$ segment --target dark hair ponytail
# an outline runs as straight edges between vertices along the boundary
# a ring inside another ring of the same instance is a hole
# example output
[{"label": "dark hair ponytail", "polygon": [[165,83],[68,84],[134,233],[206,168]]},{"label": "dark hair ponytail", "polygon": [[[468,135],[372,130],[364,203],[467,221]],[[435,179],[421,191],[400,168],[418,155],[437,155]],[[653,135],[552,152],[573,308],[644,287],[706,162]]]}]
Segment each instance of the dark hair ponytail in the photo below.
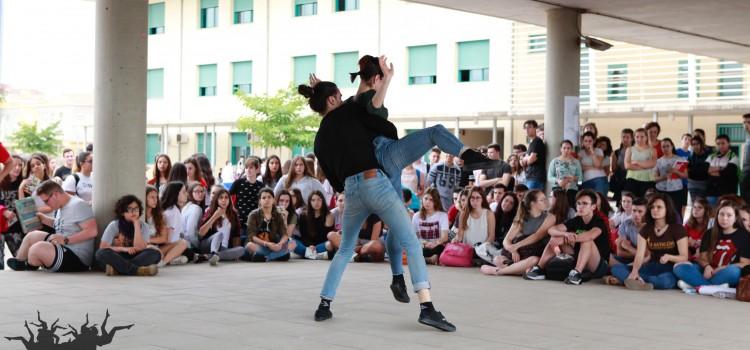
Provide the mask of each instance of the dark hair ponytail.
[{"label": "dark hair ponytail", "polygon": [[326,100],[338,92],[338,87],[333,82],[321,81],[313,87],[304,84],[298,86],[298,93],[307,98],[311,109],[321,115],[325,113],[327,108]]}]

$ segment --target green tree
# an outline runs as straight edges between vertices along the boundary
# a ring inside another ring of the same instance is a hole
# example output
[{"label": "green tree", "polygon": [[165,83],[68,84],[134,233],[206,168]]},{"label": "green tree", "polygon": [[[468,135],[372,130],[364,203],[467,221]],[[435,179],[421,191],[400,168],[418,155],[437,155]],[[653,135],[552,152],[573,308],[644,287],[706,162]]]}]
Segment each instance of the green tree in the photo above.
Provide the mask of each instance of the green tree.
[{"label": "green tree", "polygon": [[319,116],[310,112],[306,107],[307,103],[306,99],[291,86],[286,89],[282,89],[272,96],[265,95],[251,96],[241,92],[236,93],[238,97],[251,112],[250,115],[240,117],[237,123],[238,129],[253,134],[253,144],[260,147],[271,147],[275,148],[282,147],[292,148],[296,146],[307,147],[312,147],[320,120]]},{"label": "green tree", "polygon": [[61,141],[59,137],[60,132],[58,128],[60,122],[58,121],[44,128],[40,128],[37,122],[29,123],[21,122],[17,131],[9,137],[16,150],[27,153],[40,152],[48,154],[56,154],[61,146]]}]

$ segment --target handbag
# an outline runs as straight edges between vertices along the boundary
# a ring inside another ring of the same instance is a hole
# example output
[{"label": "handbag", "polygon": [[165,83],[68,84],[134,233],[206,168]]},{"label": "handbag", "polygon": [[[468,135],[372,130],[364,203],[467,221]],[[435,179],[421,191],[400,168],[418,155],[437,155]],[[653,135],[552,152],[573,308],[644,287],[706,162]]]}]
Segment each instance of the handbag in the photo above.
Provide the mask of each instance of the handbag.
[{"label": "handbag", "polygon": [[736,290],[736,299],[741,301],[750,302],[750,275],[746,275],[740,279],[739,283]]},{"label": "handbag", "polygon": [[452,267],[472,267],[472,259],[474,252],[474,248],[468,244],[462,243],[448,243],[440,256],[439,260],[441,265]]}]

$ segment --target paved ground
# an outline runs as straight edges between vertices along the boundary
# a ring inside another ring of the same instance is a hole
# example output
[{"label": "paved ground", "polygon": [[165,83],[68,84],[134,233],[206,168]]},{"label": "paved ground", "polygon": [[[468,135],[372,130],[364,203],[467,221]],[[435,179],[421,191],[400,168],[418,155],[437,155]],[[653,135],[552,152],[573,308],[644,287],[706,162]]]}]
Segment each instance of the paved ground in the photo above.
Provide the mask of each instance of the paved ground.
[{"label": "paved ground", "polygon": [[[475,269],[430,267],[435,304],[458,328],[457,333],[442,333],[416,323],[418,307],[415,299],[407,305],[394,302],[387,285],[390,281],[387,264],[351,264],[333,307],[334,319],[321,323],[313,322],[312,317],[328,262],[310,261],[292,261],[287,263],[228,263],[213,269],[206,264],[164,268],[156,278],[112,277],[91,273],[62,275],[43,272],[0,271],[0,337],[27,335],[22,322],[36,319],[36,309],[47,322],[60,317],[62,324],[82,325],[86,313],[90,314],[91,322],[100,324],[108,307],[112,315],[107,327],[134,323],[135,327],[118,334],[106,349],[352,349],[625,349],[741,349],[750,341],[750,303],[683,294],[677,291],[661,292],[634,292],[593,282],[577,287],[549,281],[533,282],[511,277],[484,277]],[[21,343],[0,339],[0,349],[23,349]]]}]

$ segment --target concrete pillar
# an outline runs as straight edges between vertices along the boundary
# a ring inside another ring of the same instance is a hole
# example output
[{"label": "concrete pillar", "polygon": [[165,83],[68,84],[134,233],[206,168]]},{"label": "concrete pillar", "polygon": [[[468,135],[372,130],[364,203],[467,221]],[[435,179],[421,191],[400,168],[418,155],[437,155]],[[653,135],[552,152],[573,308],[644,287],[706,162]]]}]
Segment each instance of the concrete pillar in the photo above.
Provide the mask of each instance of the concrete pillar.
[{"label": "concrete pillar", "polygon": [[454,133],[456,137],[456,138],[460,139],[460,118],[458,117],[456,117],[455,122],[455,128]]},{"label": "concrete pillar", "polygon": [[571,9],[559,8],[547,10],[546,92],[545,97],[545,136],[547,148],[547,161],[559,156],[559,144],[563,140],[564,120],[564,96],[579,96],[580,72],[580,32],[578,27],[580,19],[580,13]]},{"label": "concrete pillar", "polygon": [[492,137],[492,143],[495,144],[497,143],[497,133],[498,129],[497,124],[497,116],[494,116],[493,118]]},{"label": "concrete pillar", "polygon": [[148,0],[97,0],[95,14],[95,81],[94,166],[93,179],[96,186],[94,190],[93,206],[100,234],[113,217],[114,204],[118,198],[126,194],[133,194],[143,199],[145,191],[145,158],[146,112],[147,26]]},{"label": "concrete pillar", "polygon": [[687,132],[692,134],[694,129],[693,130],[694,120],[694,116],[692,113],[688,115],[688,128]]}]

